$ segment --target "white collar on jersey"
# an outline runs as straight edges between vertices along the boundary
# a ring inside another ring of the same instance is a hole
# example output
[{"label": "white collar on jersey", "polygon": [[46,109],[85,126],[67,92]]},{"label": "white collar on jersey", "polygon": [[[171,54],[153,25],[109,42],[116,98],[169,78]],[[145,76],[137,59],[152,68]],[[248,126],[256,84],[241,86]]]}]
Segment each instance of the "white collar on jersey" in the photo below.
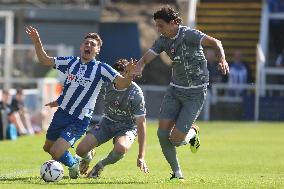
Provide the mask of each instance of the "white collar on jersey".
[{"label": "white collar on jersey", "polygon": [[116,88],[114,82],[112,85],[114,90],[116,91],[120,91],[121,92],[125,91],[129,88],[119,89]]},{"label": "white collar on jersey", "polygon": [[176,35],[177,36],[175,36],[170,39],[176,39],[179,35],[181,28],[180,24],[178,30],[178,31]]}]

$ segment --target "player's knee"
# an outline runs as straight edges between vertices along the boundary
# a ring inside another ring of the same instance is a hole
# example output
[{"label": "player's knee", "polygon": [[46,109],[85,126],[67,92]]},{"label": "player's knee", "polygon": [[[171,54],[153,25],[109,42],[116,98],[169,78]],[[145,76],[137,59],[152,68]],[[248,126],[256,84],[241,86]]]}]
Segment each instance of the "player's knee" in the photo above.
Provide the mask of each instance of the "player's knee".
[{"label": "player's knee", "polygon": [[83,156],[83,150],[82,149],[77,147],[76,150],[76,154],[81,157]]},{"label": "player's knee", "polygon": [[59,160],[62,154],[60,154],[60,153],[54,146],[50,148],[49,152],[53,159],[55,160]]},{"label": "player's knee", "polygon": [[113,158],[117,161],[121,159],[125,156],[125,153],[121,153],[121,151],[117,151],[115,148],[112,154]]},{"label": "player's knee", "polygon": [[88,152],[89,151],[84,148],[85,147],[78,146],[76,149],[76,154],[81,157],[84,157]]},{"label": "player's knee", "polygon": [[169,131],[165,129],[158,128],[157,133],[157,135],[160,140],[163,139],[169,139]]},{"label": "player's knee", "polygon": [[121,144],[117,144],[116,143],[115,148],[114,150],[118,153],[124,155],[128,150],[128,148],[126,144],[123,144],[119,143]]},{"label": "player's knee", "polygon": [[44,145],[43,148],[44,151],[48,153],[49,153],[50,149],[50,146],[48,145]]}]

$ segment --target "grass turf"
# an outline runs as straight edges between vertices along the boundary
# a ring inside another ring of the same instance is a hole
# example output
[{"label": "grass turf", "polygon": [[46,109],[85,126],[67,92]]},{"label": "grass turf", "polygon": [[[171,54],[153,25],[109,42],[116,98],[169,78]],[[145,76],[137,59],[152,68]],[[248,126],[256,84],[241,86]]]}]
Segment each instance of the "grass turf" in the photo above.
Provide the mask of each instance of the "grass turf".
[{"label": "grass turf", "polygon": [[[201,145],[200,149],[197,154],[192,154],[188,146],[183,146],[178,148],[178,155],[185,179],[185,183],[177,183],[169,182],[170,173],[170,169],[163,156],[156,136],[157,122],[148,122],[146,160],[150,169],[150,173],[146,175],[139,170],[136,166],[136,161],[138,149],[137,140],[124,159],[113,165],[107,166],[104,170],[100,179],[90,179],[82,178],[74,180],[69,179],[66,167],[64,179],[56,183],[45,183],[39,176],[40,165],[44,162],[50,159],[49,155],[43,152],[42,147],[45,138],[45,134],[39,135],[22,137],[14,141],[0,141],[0,188],[6,189],[22,188],[65,188],[98,188],[102,189],[107,188],[141,188],[145,189],[172,188],[255,188],[284,188],[284,123],[268,122],[254,123],[256,122],[199,122],[200,129]],[[102,158],[107,155],[112,148],[112,140],[98,148],[94,159],[92,165]],[[70,150],[74,155],[74,149]]]}]

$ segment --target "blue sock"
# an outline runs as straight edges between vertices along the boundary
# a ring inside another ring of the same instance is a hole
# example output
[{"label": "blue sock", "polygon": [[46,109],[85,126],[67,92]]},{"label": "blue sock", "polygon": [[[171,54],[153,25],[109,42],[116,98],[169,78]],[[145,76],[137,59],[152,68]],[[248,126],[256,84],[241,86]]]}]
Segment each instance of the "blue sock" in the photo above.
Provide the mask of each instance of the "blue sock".
[{"label": "blue sock", "polygon": [[69,151],[65,151],[63,155],[60,157],[58,161],[64,164],[65,166],[72,167],[76,162],[72,155]]}]

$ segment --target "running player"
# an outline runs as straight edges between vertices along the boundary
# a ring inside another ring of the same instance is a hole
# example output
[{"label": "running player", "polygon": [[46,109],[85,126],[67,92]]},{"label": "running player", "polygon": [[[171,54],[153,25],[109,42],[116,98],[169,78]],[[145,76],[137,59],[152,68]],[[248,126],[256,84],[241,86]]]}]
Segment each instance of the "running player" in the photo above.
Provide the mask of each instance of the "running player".
[{"label": "running player", "polygon": [[183,180],[183,175],[177,158],[176,147],[189,143],[192,152],[196,153],[200,145],[199,135],[199,127],[194,124],[201,110],[205,100],[209,79],[209,75],[206,64],[206,60],[204,55],[202,46],[211,46],[216,49],[219,63],[218,66],[224,75],[230,71],[227,63],[222,45],[220,41],[197,30],[182,25],[182,20],[176,11],[170,7],[166,6],[155,12],[153,16],[158,32],[162,34],[160,36],[153,45],[138,62],[137,71],[140,76],[144,65],[149,63],[157,56],[164,51],[172,59],[172,77],[160,109],[159,126],[157,133],[162,151],[173,172],[171,179],[176,179]]}]

